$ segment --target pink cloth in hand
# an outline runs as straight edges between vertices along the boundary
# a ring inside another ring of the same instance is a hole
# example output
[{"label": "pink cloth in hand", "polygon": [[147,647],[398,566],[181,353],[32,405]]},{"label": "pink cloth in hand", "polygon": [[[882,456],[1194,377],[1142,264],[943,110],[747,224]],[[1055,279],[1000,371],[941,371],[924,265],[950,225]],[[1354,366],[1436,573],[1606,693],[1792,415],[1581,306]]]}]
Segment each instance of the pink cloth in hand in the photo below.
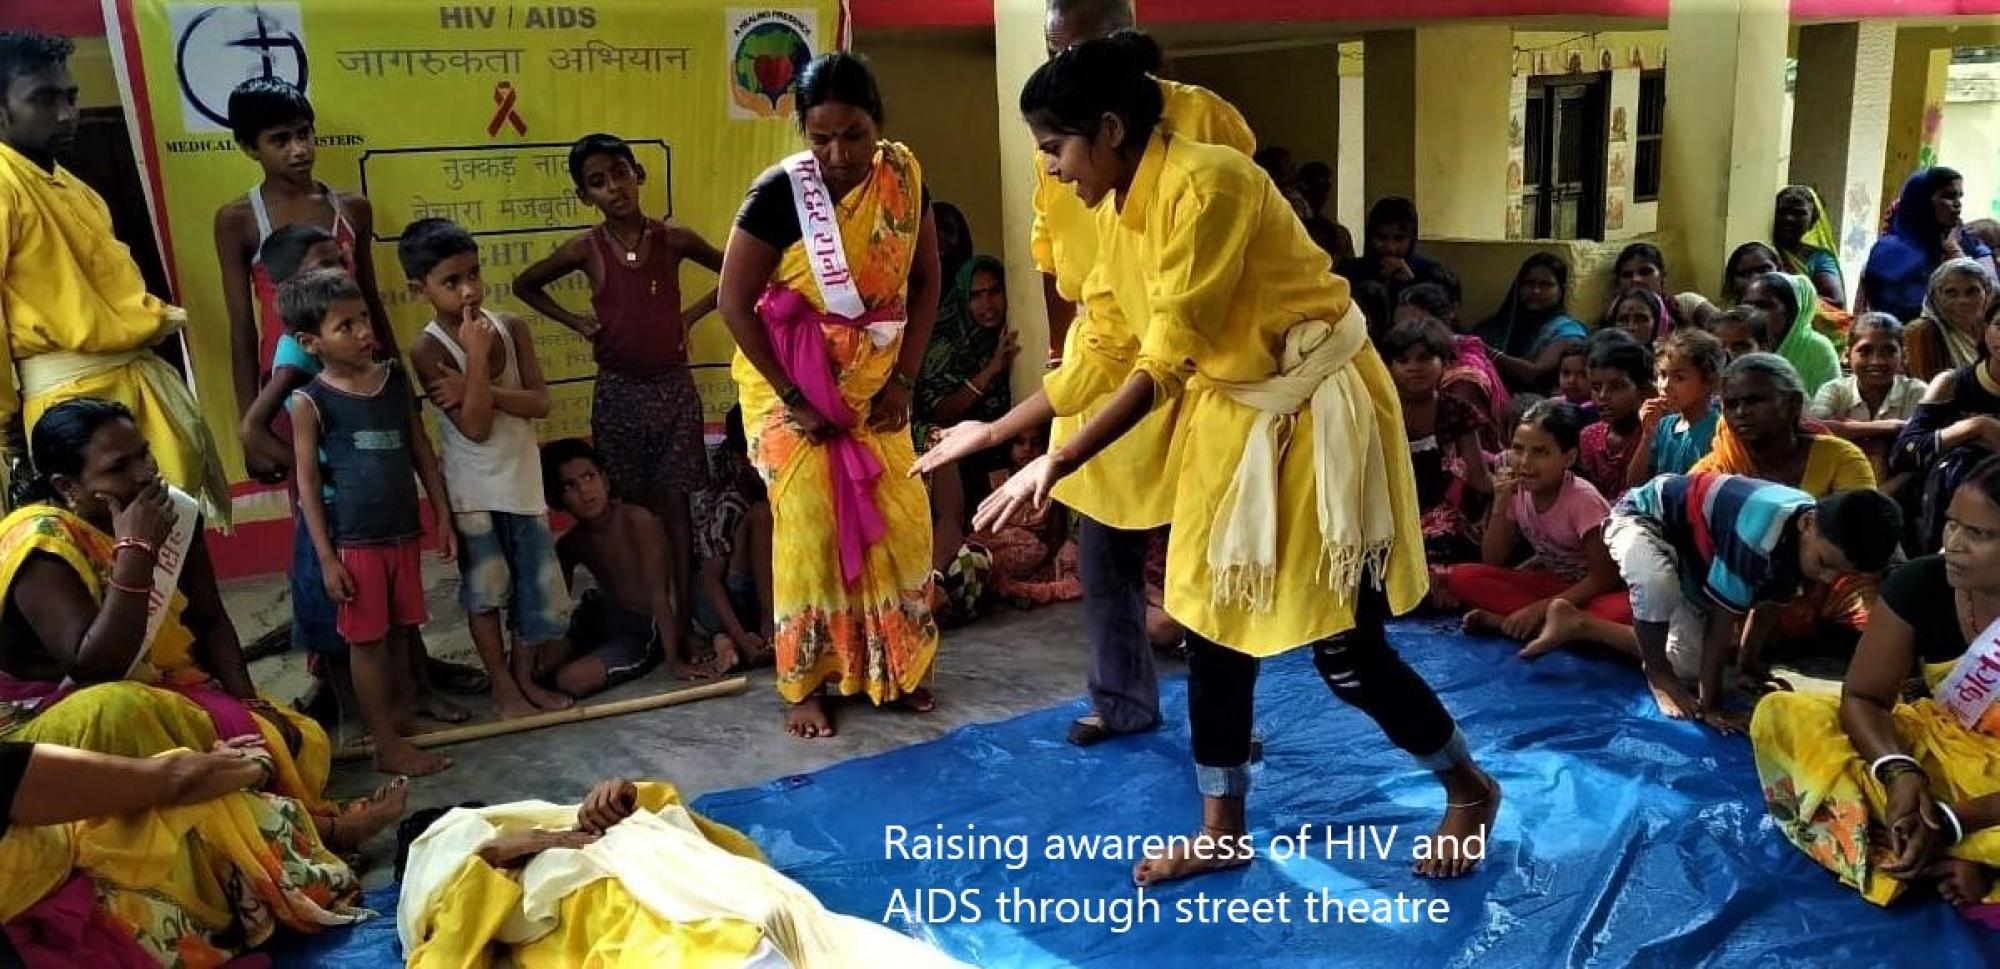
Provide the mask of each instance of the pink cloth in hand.
[{"label": "pink cloth in hand", "polygon": [[842,431],[827,442],[838,549],[844,582],[851,586],[863,572],[866,550],[883,539],[887,527],[873,499],[874,487],[884,469],[877,456],[847,431],[854,429],[857,417],[842,398],[827,350],[823,326],[832,325],[863,328],[872,323],[900,318],[900,306],[886,306],[854,319],[815,309],[799,292],[773,285],[766,290],[757,307],[775,355],[808,404]]}]

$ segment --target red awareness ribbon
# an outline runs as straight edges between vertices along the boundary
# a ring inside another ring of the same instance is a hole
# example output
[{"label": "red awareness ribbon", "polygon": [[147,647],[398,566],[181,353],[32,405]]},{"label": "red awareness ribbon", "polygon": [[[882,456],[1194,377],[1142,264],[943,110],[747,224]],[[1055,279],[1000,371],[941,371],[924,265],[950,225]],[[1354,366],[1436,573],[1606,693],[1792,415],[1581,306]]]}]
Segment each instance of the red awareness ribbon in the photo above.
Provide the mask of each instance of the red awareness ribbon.
[{"label": "red awareness ribbon", "polygon": [[487,128],[489,136],[497,136],[503,124],[511,124],[517,134],[524,135],[528,132],[524,121],[515,109],[517,93],[509,81],[499,81],[495,86],[492,97],[498,107]]}]

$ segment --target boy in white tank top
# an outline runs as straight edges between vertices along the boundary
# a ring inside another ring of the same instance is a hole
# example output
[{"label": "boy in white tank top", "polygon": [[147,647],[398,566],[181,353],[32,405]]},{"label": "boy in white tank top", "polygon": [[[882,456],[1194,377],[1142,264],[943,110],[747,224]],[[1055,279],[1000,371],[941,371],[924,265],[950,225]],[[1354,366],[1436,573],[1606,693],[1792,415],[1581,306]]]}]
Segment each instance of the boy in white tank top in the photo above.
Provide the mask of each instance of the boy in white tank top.
[{"label": "boy in white tank top", "polygon": [[[412,293],[429,301],[435,315],[411,350],[412,366],[438,412],[442,462],[459,542],[462,599],[476,648],[493,681],[494,698],[503,718],[570,707],[573,698],[538,684],[571,657],[566,636],[570,605],[548,521],[533,420],[546,417],[551,405],[526,325],[518,318],[484,311],[478,245],[464,229],[444,219],[421,219],[405,227],[397,250]],[[516,637],[510,660],[502,623],[503,610]]]}]

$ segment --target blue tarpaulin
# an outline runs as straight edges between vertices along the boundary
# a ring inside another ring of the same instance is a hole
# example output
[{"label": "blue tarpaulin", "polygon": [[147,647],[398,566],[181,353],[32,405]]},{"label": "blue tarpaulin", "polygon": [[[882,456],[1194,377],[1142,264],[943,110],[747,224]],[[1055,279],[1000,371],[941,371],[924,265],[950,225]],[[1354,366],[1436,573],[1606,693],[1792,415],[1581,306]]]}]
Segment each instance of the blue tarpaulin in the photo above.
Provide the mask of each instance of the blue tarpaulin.
[{"label": "blue tarpaulin", "polygon": [[[1061,738],[1081,704],[1059,707],[758,787],[701,797],[696,808],[751,835],[775,863],[835,910],[889,922],[968,962],[991,967],[1291,965],[1423,966],[1920,964],[1962,966],[2000,963],[2000,942],[1924,892],[1886,910],[1868,904],[1781,838],[1764,812],[1747,741],[1661,718],[1632,667],[1563,653],[1525,664],[1502,642],[1468,638],[1442,623],[1400,622],[1391,632],[1398,649],[1444,696],[1483,762],[1507,791],[1483,868],[1456,883],[1422,880],[1409,871],[1413,840],[1436,823],[1443,796],[1429,776],[1384,740],[1369,720],[1332,697],[1301,650],[1265,664],[1256,715],[1266,754],[1248,804],[1259,857],[1249,869],[1161,887],[1138,899],[1125,861],[1047,859],[1051,835],[1072,849],[1096,836],[1192,833],[1199,822],[1184,720],[1185,682],[1163,685],[1169,724],[1158,732],[1080,751]],[[394,925],[386,919],[290,954],[311,965],[382,965],[394,959]],[[969,845],[980,858],[917,860],[923,835],[998,835]],[[1274,835],[1295,836],[1303,826],[1312,832],[1301,854],[1272,859]],[[896,849],[885,842],[890,825],[903,826]]]}]

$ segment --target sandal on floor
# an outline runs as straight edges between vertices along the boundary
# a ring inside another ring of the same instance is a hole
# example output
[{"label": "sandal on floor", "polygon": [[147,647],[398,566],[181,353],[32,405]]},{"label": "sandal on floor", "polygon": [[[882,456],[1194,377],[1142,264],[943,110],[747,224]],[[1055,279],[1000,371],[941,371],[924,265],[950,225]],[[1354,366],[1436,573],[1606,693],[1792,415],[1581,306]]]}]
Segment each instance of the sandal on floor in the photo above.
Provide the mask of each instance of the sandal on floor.
[{"label": "sandal on floor", "polygon": [[1065,737],[1069,743],[1080,748],[1087,748],[1114,738],[1147,732],[1155,729],[1157,725],[1130,731],[1115,731],[1106,726],[1101,716],[1093,713],[1083,716],[1072,722]]}]

